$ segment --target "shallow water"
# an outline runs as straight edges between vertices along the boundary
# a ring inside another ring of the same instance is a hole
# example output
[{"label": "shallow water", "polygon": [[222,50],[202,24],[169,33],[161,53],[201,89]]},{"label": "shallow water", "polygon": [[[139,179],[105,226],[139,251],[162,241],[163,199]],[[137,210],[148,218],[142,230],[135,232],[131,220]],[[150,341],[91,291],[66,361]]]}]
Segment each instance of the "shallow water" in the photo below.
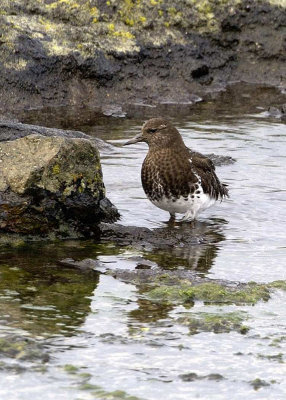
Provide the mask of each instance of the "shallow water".
[{"label": "shallow water", "polygon": [[[87,258],[97,259],[110,268],[136,268],[138,257],[143,256],[162,268],[190,268],[207,277],[239,281],[270,282],[274,280],[285,280],[286,243],[285,232],[286,213],[285,209],[286,191],[285,165],[286,151],[285,124],[267,114],[267,107],[275,102],[285,102],[285,98],[273,89],[254,89],[246,87],[237,94],[233,90],[212,101],[190,106],[132,107],[127,114],[127,118],[95,117],[90,110],[63,109],[51,119],[52,110],[33,110],[20,117],[22,121],[80,130],[108,141],[115,148],[102,151],[102,165],[108,196],[119,209],[122,216],[121,224],[151,227],[166,227],[167,213],[157,209],[145,198],[140,181],[140,168],[147,150],[144,144],[122,147],[125,141],[137,133],[144,120],[151,116],[161,114],[168,115],[179,129],[188,146],[205,154],[212,153],[231,156],[238,161],[230,166],[217,167],[218,176],[230,186],[230,199],[206,211],[195,228],[202,237],[212,237],[211,243],[190,248],[167,251],[142,252],[101,243],[71,241],[29,245],[0,251],[0,309],[0,399],[79,399],[142,399],[155,400],[162,396],[167,399],[268,399],[286,399],[285,372],[286,329],[285,308],[286,292],[279,290],[274,291],[269,302],[260,302],[254,306],[222,305],[208,305],[198,301],[191,307],[157,303],[146,299],[141,288],[121,282],[109,276],[95,273],[86,274],[56,265],[58,260],[69,257],[79,260]],[[219,333],[205,329],[194,332],[183,322],[189,317],[205,314],[238,313],[249,330],[244,335],[233,329]],[[16,344],[9,349],[6,342]]]}]

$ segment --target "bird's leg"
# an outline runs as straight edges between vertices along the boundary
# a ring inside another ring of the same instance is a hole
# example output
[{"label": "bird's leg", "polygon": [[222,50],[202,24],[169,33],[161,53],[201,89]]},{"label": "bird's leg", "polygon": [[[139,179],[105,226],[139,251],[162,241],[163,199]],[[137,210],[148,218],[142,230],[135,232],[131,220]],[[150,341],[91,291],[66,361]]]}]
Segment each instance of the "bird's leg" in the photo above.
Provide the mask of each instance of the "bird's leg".
[{"label": "bird's leg", "polygon": [[174,225],[175,223],[175,213],[170,213],[170,217],[168,223],[170,225]]},{"label": "bird's leg", "polygon": [[183,222],[190,222],[194,221],[194,216],[192,212],[187,212],[180,221]]},{"label": "bird's leg", "polygon": [[196,219],[193,219],[189,221],[191,227],[194,228],[195,228],[196,224]]}]

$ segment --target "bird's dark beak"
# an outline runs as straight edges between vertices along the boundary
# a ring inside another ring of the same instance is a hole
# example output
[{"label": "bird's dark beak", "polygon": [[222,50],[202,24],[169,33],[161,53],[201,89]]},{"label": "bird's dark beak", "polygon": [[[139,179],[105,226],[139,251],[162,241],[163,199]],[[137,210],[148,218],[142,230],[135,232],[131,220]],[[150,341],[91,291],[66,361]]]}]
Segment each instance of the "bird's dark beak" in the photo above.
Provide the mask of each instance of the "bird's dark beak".
[{"label": "bird's dark beak", "polygon": [[137,143],[138,142],[140,142],[144,140],[143,137],[143,135],[140,131],[140,133],[130,140],[123,144],[123,146],[124,146]]}]

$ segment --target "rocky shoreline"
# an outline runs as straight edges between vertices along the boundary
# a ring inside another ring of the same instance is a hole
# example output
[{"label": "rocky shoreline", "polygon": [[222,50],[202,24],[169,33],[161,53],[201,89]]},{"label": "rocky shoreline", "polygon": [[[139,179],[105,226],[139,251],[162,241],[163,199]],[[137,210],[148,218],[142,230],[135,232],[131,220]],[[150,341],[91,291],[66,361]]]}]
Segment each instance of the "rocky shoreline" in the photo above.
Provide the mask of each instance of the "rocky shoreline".
[{"label": "rocky shoreline", "polygon": [[199,1],[144,0],[102,1],[73,0],[59,1],[31,0],[24,2],[17,0],[5,0],[1,2],[0,25],[1,30],[0,41],[0,108],[3,114],[26,108],[66,105],[80,105],[103,108],[109,105],[129,103],[146,104],[180,102],[192,104],[199,98],[205,98],[222,90],[230,83],[242,81],[285,88],[285,54],[283,30],[286,24],[285,2],[278,0],[249,0]]}]

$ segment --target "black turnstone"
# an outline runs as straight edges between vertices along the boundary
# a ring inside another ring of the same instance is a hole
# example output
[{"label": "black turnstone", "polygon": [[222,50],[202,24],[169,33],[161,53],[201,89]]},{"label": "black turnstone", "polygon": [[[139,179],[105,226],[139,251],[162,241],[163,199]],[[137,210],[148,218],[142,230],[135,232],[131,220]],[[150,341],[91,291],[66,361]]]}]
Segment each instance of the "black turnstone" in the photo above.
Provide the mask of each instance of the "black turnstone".
[{"label": "black turnstone", "polygon": [[220,182],[215,172],[215,168],[213,162],[205,156],[186,147],[178,130],[168,121],[162,118],[154,118],[147,121],[142,128],[142,132],[124,144],[127,145],[139,142],[146,142],[150,148],[142,166],[141,175],[143,188],[149,200],[156,206],[170,213],[172,219],[176,213],[185,214],[183,220],[194,220],[198,214],[214,204],[217,200],[221,200],[229,194],[225,184]]}]

